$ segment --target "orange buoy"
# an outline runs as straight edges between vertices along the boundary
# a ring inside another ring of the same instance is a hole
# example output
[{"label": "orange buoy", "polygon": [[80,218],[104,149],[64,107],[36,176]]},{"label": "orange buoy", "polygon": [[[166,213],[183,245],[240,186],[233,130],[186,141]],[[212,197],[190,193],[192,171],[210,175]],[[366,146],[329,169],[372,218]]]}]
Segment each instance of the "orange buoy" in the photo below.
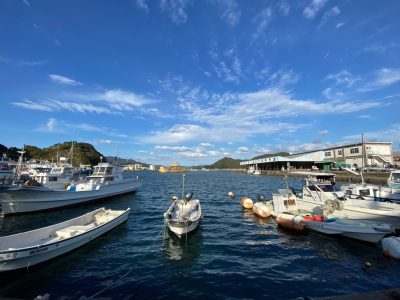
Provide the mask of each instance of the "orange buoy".
[{"label": "orange buoy", "polygon": [[278,225],[282,227],[290,230],[299,231],[303,231],[305,230],[305,226],[304,222],[303,217],[290,214],[286,213],[280,213],[276,218]]},{"label": "orange buoy", "polygon": [[271,214],[269,208],[264,203],[260,202],[256,202],[253,206],[253,213],[262,218],[266,218],[270,216]]},{"label": "orange buoy", "polygon": [[242,207],[247,209],[251,209],[253,206],[253,201],[249,198],[245,196],[243,196],[242,198],[241,196],[240,202]]}]

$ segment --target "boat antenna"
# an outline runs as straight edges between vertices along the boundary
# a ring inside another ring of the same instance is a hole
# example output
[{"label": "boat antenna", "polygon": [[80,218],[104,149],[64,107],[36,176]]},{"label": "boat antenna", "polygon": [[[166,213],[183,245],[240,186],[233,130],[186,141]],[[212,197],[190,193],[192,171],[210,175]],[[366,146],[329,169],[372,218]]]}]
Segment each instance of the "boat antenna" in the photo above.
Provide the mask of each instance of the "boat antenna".
[{"label": "boat antenna", "polygon": [[185,178],[185,174],[183,174],[182,177],[182,198],[180,199],[184,199],[184,188]]},{"label": "boat antenna", "polygon": [[364,157],[366,153],[365,152],[364,139],[364,135],[362,132],[362,164],[360,172],[362,183],[362,185],[365,185],[365,183],[363,175],[364,161]]}]

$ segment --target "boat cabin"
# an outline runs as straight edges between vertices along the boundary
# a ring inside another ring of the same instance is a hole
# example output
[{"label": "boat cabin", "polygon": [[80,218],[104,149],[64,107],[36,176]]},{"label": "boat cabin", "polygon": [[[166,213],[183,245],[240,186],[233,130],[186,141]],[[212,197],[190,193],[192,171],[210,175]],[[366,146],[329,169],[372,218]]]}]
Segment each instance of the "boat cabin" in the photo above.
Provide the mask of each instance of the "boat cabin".
[{"label": "boat cabin", "polygon": [[73,170],[72,166],[56,166],[58,167],[53,167],[50,172],[47,172],[39,173],[34,176],[34,180],[45,187],[52,189],[64,189],[66,185],[70,184],[73,179]]},{"label": "boat cabin", "polygon": [[109,163],[99,163],[96,167],[95,165],[92,175],[88,176],[87,179],[91,180],[96,181],[100,180],[101,184],[103,182],[110,181],[114,181],[118,179],[122,179],[122,172],[120,168],[116,166]]}]

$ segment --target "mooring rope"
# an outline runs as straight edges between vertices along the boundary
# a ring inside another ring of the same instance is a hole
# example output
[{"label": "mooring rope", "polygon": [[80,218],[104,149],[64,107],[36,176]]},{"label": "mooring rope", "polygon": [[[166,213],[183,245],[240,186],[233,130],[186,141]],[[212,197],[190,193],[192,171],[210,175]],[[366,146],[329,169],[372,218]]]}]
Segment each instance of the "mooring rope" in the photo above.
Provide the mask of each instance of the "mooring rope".
[{"label": "mooring rope", "polygon": [[81,297],[81,299],[92,299],[95,297],[96,297],[117,284],[124,278],[130,274],[138,265],[138,264],[142,262],[142,260],[147,254],[151,252],[151,248],[162,232],[165,231],[166,224],[164,222],[164,225],[155,238],[152,243],[149,250],[142,254],[137,263],[133,266],[124,274],[119,277],[116,281],[112,282],[104,288],[87,298],[85,297]]}]

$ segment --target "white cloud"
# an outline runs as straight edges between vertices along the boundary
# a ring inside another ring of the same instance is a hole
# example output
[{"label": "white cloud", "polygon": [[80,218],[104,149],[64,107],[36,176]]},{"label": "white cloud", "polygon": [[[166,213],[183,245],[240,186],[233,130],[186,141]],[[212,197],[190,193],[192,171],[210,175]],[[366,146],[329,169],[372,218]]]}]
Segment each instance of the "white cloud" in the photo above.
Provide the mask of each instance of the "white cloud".
[{"label": "white cloud", "polygon": [[340,22],[336,24],[336,28],[340,28],[346,23],[342,22]]},{"label": "white cloud", "polygon": [[80,82],[73,79],[71,79],[67,77],[55,74],[49,74],[49,78],[54,82],[65,85],[80,86],[84,85]]},{"label": "white cloud", "polygon": [[178,124],[164,130],[152,132],[150,136],[139,137],[137,141],[145,143],[173,145],[191,142],[201,142],[205,140],[213,142],[243,142],[251,137],[259,135],[269,135],[283,131],[292,132],[308,126],[307,124],[294,124],[276,121],[276,119],[293,120],[293,117],[304,115],[310,116],[314,115],[341,114],[360,111],[379,106],[379,102],[365,101],[361,102],[347,101],[318,102],[311,100],[301,100],[293,98],[290,94],[279,89],[266,89],[251,93],[237,93],[213,94],[203,93],[199,90],[195,93],[188,88],[190,102],[183,93],[179,95],[180,107],[183,112],[183,117],[188,120],[186,124]]},{"label": "white cloud", "polygon": [[[400,123],[396,123],[394,124],[393,124],[388,128],[375,131],[368,132],[364,132],[364,140],[367,141],[373,142],[374,141],[382,141],[393,142],[393,145],[400,145]],[[360,142],[361,138],[361,133],[357,133],[357,134],[345,136],[343,139],[349,140],[353,142]]]},{"label": "white cloud", "polygon": [[383,68],[375,72],[375,78],[371,85],[373,85],[377,87],[385,87],[391,85],[400,81],[400,69],[395,69]]},{"label": "white cloud", "polygon": [[292,70],[280,70],[271,75],[272,76],[268,79],[274,86],[281,87],[291,84],[297,83],[300,77],[298,74],[297,74]]},{"label": "white cloud", "polygon": [[187,22],[187,14],[185,10],[186,7],[189,2],[188,0],[161,0],[160,5],[162,11],[166,11],[168,14],[170,19],[176,24],[182,24]]},{"label": "white cloud", "polygon": [[329,131],[327,130],[322,130],[318,132],[318,136],[319,135],[323,136],[328,135]]},{"label": "white cloud", "polygon": [[200,143],[200,146],[203,147],[214,147],[214,145],[209,143]]},{"label": "white cloud", "polygon": [[336,83],[337,84],[345,85],[347,87],[351,87],[357,82],[361,80],[361,78],[360,77],[353,74],[352,74],[346,70],[344,70],[340,72],[335,74],[330,74],[324,79],[327,80],[334,80]]},{"label": "white cloud", "polygon": [[254,41],[260,38],[266,34],[266,30],[268,26],[272,20],[273,15],[272,14],[272,9],[269,7],[262,10],[256,15],[252,21],[256,24],[256,30],[254,34],[253,32],[252,39]]},{"label": "white cloud", "polygon": [[98,143],[101,144],[112,144],[113,142],[112,141],[107,139],[106,140],[102,139],[104,140],[99,140]]},{"label": "white cloud", "polygon": [[162,150],[178,152],[188,151],[192,149],[191,148],[184,146],[155,146],[154,149],[157,150]]},{"label": "white cloud", "polygon": [[323,26],[330,18],[339,15],[341,13],[340,9],[336,6],[325,12],[319,25],[318,26],[319,28]]},{"label": "white cloud", "polygon": [[299,153],[313,151],[331,147],[333,146],[332,143],[327,142],[324,142],[320,143],[307,143],[295,145],[277,145],[276,147],[277,151],[280,151],[292,153]]},{"label": "white cloud", "polygon": [[286,16],[288,15],[290,11],[290,7],[289,3],[285,0],[281,0],[277,5],[278,9],[282,14],[282,15]]},{"label": "white cloud", "polygon": [[255,148],[253,151],[256,153],[262,154],[266,154],[271,153],[271,150],[267,148],[264,148],[260,147],[262,148]]},{"label": "white cloud", "polygon": [[397,48],[399,47],[399,44],[397,43],[381,44],[383,43],[377,43],[366,46],[362,49],[366,52],[384,53],[390,49]]},{"label": "white cloud", "polygon": [[146,0],[136,0],[136,6],[141,9],[143,10],[147,13],[149,12],[149,8],[146,2]]},{"label": "white cloud", "polygon": [[235,48],[231,48],[227,49],[224,53],[224,58],[220,58],[217,52],[215,44],[213,45],[209,52],[211,58],[212,64],[214,71],[217,75],[218,78],[222,78],[227,82],[239,83],[241,78],[243,75],[241,66],[241,62],[237,54]]},{"label": "white cloud", "polygon": [[306,6],[303,12],[303,16],[307,18],[307,19],[311,19],[315,17],[318,12],[327,2],[327,0],[312,0],[307,7]]},{"label": "white cloud", "polygon": [[30,3],[26,0],[22,0],[22,1],[26,6],[30,7]]},{"label": "white cloud", "polygon": [[241,146],[243,147],[239,147],[236,151],[237,154],[245,154],[249,152],[249,151],[248,147]]},{"label": "white cloud", "polygon": [[127,135],[118,132],[112,129],[102,126],[98,126],[92,125],[85,123],[70,123],[60,120],[53,118],[49,118],[47,122],[43,125],[41,125],[34,130],[39,132],[56,133],[71,133],[71,131],[78,132],[89,132],[94,133],[121,138],[127,138]]},{"label": "white cloud", "polygon": [[234,0],[219,0],[218,2],[221,7],[223,11],[221,18],[231,27],[233,27],[239,23],[241,15],[241,13],[238,9],[238,5],[236,1]]}]

